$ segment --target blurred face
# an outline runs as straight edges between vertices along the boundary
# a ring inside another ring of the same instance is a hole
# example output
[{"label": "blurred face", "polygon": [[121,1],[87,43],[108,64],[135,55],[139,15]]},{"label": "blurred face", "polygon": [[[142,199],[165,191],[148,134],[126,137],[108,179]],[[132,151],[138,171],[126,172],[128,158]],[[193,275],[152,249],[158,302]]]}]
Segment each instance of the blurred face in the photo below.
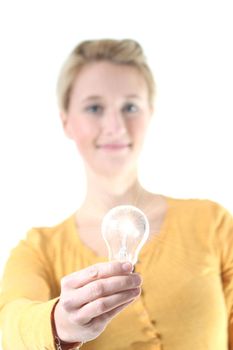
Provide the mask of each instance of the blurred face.
[{"label": "blurred face", "polygon": [[71,94],[69,107],[67,112],[62,115],[65,132],[70,138],[74,140],[85,163],[86,167],[90,169],[96,173],[109,176],[110,175],[122,174],[122,172],[135,168],[150,118],[151,112],[148,96],[148,89],[144,78],[136,68],[124,65],[118,65],[103,61],[88,64],[81,70],[75,80]]}]

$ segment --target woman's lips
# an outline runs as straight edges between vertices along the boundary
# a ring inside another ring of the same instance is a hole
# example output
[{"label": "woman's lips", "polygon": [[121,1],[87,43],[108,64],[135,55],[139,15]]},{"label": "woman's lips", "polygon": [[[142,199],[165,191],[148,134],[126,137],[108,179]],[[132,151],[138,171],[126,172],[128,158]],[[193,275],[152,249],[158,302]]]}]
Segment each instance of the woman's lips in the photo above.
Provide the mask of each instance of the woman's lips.
[{"label": "woman's lips", "polygon": [[128,144],[102,144],[104,145],[99,145],[96,147],[102,149],[107,150],[114,151],[126,149],[130,147],[132,145]]}]

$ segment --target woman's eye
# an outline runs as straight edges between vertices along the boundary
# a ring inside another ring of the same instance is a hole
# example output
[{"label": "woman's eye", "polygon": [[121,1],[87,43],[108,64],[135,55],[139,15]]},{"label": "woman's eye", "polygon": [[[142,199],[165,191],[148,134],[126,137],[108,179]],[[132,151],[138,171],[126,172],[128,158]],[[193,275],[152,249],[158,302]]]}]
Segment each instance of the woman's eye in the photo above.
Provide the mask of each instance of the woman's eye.
[{"label": "woman's eye", "polygon": [[86,110],[88,112],[94,114],[101,114],[101,113],[103,109],[101,106],[96,104],[97,105],[92,105],[87,107]]},{"label": "woman's eye", "polygon": [[123,109],[125,111],[123,112],[130,113],[134,113],[138,112],[138,107],[134,104],[130,103],[126,105],[125,105]]}]

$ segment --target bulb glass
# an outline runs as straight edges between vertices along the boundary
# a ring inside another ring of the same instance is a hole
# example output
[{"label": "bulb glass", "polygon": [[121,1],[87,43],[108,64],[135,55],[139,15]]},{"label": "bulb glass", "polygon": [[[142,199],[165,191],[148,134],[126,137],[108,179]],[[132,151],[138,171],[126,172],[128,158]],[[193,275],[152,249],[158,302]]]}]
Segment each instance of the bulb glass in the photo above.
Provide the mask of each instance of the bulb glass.
[{"label": "bulb glass", "polygon": [[121,205],[111,209],[104,217],[102,223],[102,234],[107,246],[109,255],[109,260],[130,261],[133,265],[137,262],[139,253],[144,244],[148,238],[149,234],[149,223],[147,218],[145,214],[139,209],[131,205]]}]

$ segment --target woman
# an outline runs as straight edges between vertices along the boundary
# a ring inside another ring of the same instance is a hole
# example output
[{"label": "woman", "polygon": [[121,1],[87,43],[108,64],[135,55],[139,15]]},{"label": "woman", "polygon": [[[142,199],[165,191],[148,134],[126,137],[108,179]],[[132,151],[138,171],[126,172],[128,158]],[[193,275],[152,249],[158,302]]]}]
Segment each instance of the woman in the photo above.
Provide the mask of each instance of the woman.
[{"label": "woman", "polygon": [[[34,229],[29,232],[27,238],[14,249],[6,266],[2,284],[1,305],[1,323],[3,331],[3,349],[70,349],[74,348],[110,350],[130,349],[153,350],[233,350],[233,220],[230,214],[218,204],[207,200],[180,200],[147,192],[138,181],[137,162],[153,111],[154,85],[153,77],[139,44],[132,40],[97,40],[80,43],[73,51],[62,68],[58,83],[58,97],[64,131],[76,144],[84,163],[87,181],[87,191],[83,203],[73,215],[55,227]],[[140,260],[134,268],[130,263],[108,262],[106,247],[100,232],[102,219],[109,209],[120,204],[133,204],[146,214],[150,224],[150,236],[140,255]]]}]

